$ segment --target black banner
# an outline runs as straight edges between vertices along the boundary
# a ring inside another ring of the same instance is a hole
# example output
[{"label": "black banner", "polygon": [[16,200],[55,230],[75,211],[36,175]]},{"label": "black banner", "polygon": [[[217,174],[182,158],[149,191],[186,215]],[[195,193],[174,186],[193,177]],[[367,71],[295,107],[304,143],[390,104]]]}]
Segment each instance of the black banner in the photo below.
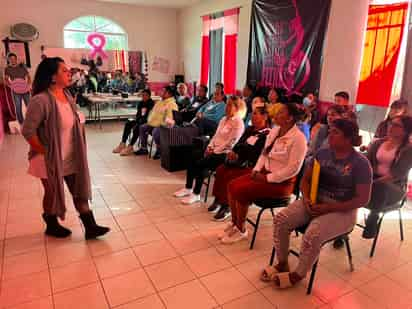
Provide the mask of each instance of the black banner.
[{"label": "black banner", "polygon": [[247,76],[247,81],[259,85],[286,89],[288,94],[299,94],[318,91],[320,82],[323,43],[326,31],[331,4],[331,0],[253,0],[252,7],[251,28],[249,46],[249,58]]}]

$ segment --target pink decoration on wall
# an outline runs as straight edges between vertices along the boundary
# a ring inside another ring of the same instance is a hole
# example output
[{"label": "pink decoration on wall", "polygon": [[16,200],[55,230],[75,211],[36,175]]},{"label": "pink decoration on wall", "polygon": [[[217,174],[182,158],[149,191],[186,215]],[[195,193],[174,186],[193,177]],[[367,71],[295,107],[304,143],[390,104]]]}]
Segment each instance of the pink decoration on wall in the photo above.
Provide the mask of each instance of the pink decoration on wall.
[{"label": "pink decoration on wall", "polygon": [[103,58],[107,58],[108,56],[104,50],[102,49],[105,47],[106,43],[106,39],[104,35],[99,33],[90,33],[92,34],[88,35],[87,40],[88,44],[90,45],[92,50],[90,54],[90,58],[93,59],[97,54],[101,56]]}]

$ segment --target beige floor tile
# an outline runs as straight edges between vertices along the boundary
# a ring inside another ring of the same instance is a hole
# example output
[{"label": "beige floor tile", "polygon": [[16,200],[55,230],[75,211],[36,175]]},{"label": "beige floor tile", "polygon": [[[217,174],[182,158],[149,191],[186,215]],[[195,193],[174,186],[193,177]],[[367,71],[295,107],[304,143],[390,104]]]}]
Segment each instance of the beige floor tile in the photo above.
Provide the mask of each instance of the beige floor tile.
[{"label": "beige floor tile", "polygon": [[3,281],[2,286],[2,292],[0,296],[0,304],[3,304],[3,306],[8,307],[26,302],[34,301],[34,300],[51,295],[51,289],[48,270],[38,273],[20,277],[6,281]]},{"label": "beige floor tile", "polygon": [[149,225],[151,224],[151,222],[146,214],[142,212],[134,214],[132,214],[125,216],[121,216],[116,218],[116,220],[121,229],[124,230],[132,229]]},{"label": "beige floor tile", "polygon": [[134,253],[132,249],[126,249],[121,251],[116,252],[94,258],[99,276],[102,278],[106,278],[128,272],[141,267],[139,262]]},{"label": "beige floor tile", "polygon": [[54,295],[55,308],[64,309],[74,309],[72,308],[81,309],[108,309],[109,307],[106,300],[105,295],[100,283],[95,283],[90,285],[84,286],[70,290]]},{"label": "beige floor tile", "polygon": [[128,230],[124,231],[124,233],[130,245],[135,246],[157,241],[164,239],[163,235],[162,235],[156,227],[152,225],[142,227]]},{"label": "beige floor tile", "polygon": [[88,241],[87,243],[90,250],[92,256],[96,257],[97,256],[103,255],[119,251],[126,249],[130,247],[130,245],[125,236],[122,232],[110,232],[104,236],[95,240]]},{"label": "beige floor tile", "polygon": [[253,308],[266,309],[272,309],[277,308],[267,300],[263,295],[258,292],[254,292],[256,293],[253,293],[230,302],[222,306],[222,309],[249,309]]},{"label": "beige floor tile", "polygon": [[198,232],[194,231],[194,232],[182,234],[177,234],[169,236],[168,235],[168,239],[177,252],[182,255],[188,254],[193,252],[211,247],[211,244]]},{"label": "beige floor tile", "polygon": [[174,258],[178,255],[176,251],[170,244],[167,240],[161,240],[159,241],[155,241],[150,243],[137,246],[133,248],[134,251],[138,257],[143,266],[147,266],[153,264],[154,264],[170,259]]},{"label": "beige floor tile", "polygon": [[115,308],[117,309],[163,309],[167,308],[165,307],[157,294],[149,296],[140,299],[118,307]]},{"label": "beige floor tile", "polygon": [[76,243],[72,243],[69,241],[63,243],[59,246],[54,246],[47,249],[48,260],[50,267],[56,267],[66,265],[75,262],[83,260],[90,260],[91,256],[87,244],[83,242]]},{"label": "beige floor tile", "polygon": [[30,252],[5,258],[3,266],[3,280],[8,280],[19,276],[26,275],[47,270],[48,266],[46,252],[44,248],[39,249],[41,250],[30,251]]},{"label": "beige floor tile", "polygon": [[362,294],[364,294],[368,296],[380,304],[389,308],[412,308],[412,293],[405,288],[406,287],[401,286],[387,277],[386,276],[382,276],[360,287],[359,290]]},{"label": "beige floor tile", "polygon": [[235,268],[231,268],[207,276],[200,279],[209,291],[215,298],[218,302],[218,303],[222,305],[237,298],[241,297],[256,291],[253,285],[245,278]]},{"label": "beige floor tile", "polygon": [[232,266],[230,262],[214,248],[210,248],[202,250],[183,256],[183,258],[195,274],[199,277],[204,276],[211,273],[217,272],[224,269],[229,268]]},{"label": "beige floor tile", "polygon": [[160,297],[162,298],[168,309],[189,309],[193,308],[204,309],[215,308],[217,305],[216,301],[210,295],[207,290],[198,280],[194,280],[171,288],[164,291],[160,293]]},{"label": "beige floor tile", "polygon": [[54,308],[53,305],[52,297],[50,296],[48,297],[42,298],[34,301],[21,304],[16,306],[10,307],[10,309],[52,309]]},{"label": "beige floor tile", "polygon": [[99,280],[97,273],[96,268],[92,260],[84,260],[82,261],[55,268],[50,269],[53,293],[56,293],[96,282]]},{"label": "beige floor tile", "polygon": [[177,258],[168,260],[161,263],[152,265],[145,267],[145,269],[157,290],[160,291],[185,282],[195,279],[195,276],[188,266],[184,262],[181,258]]},{"label": "beige floor tile", "polygon": [[332,302],[330,305],[332,309],[345,309],[349,308],[354,309],[382,309],[386,307],[375,301],[371,298],[355,290],[355,291],[349,293]]},{"label": "beige floor tile", "polygon": [[143,270],[144,269],[138,269],[127,273],[109,278],[102,281],[104,289],[109,301],[110,306],[113,307],[118,306],[149,295],[155,293],[154,288],[149,279]]}]

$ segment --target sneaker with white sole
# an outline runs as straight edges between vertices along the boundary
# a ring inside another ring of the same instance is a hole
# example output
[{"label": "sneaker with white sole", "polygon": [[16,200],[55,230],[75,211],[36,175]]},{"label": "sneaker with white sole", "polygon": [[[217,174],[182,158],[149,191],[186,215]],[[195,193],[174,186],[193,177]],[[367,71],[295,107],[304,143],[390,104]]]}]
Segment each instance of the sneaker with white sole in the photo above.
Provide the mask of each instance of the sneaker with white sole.
[{"label": "sneaker with white sole", "polygon": [[184,198],[181,202],[184,204],[188,205],[200,202],[201,200],[201,199],[200,195],[198,195],[191,193],[188,197]]},{"label": "sneaker with white sole", "polygon": [[181,198],[188,196],[192,193],[192,190],[190,189],[184,188],[179,190],[174,193],[174,197]]},{"label": "sneaker with white sole", "polygon": [[215,215],[213,218],[214,221],[221,222],[226,220],[230,218],[231,216],[231,211],[227,205],[223,205]]},{"label": "sneaker with white sole", "polygon": [[120,156],[128,156],[134,154],[134,151],[133,146],[129,145],[120,152]]},{"label": "sneaker with white sole", "polygon": [[230,233],[225,237],[221,239],[221,242],[224,244],[233,244],[239,242],[243,240],[247,240],[248,238],[248,231],[246,230],[242,233],[238,228],[234,228],[231,233]]},{"label": "sneaker with white sole", "polygon": [[224,232],[219,233],[218,235],[218,239],[221,240],[225,237],[229,235],[235,227],[236,226],[232,223],[234,222],[231,222],[227,223],[223,231]]},{"label": "sneaker with white sole", "polygon": [[217,213],[219,210],[221,206],[219,203],[218,204],[216,200],[208,207],[207,211],[210,213]]},{"label": "sneaker with white sole", "polygon": [[115,148],[114,148],[112,152],[117,154],[118,153],[119,153],[124,149],[126,148],[126,144],[125,143],[121,143]]}]

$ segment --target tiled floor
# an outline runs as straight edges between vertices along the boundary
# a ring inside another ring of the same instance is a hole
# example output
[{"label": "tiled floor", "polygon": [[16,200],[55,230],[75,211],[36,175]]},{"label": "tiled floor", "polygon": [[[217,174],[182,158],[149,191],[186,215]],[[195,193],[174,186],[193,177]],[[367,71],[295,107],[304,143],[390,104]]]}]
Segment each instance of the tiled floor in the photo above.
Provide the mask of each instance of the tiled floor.
[{"label": "tiled floor", "polygon": [[[94,309],[117,308],[125,309],[200,308],[248,309],[255,308],[412,308],[412,211],[405,209],[405,241],[401,244],[396,214],[385,220],[376,255],[372,260],[368,255],[371,243],[360,238],[360,230],[356,229],[351,238],[356,272],[350,273],[344,251],[337,251],[328,246],[322,250],[319,268],[312,296],[305,296],[307,280],[292,290],[280,291],[259,281],[259,273],[268,261],[271,248],[271,219],[268,213],[264,218],[254,250],[250,251],[246,242],[230,246],[220,245],[215,236],[224,224],[211,221],[204,206],[183,206],[170,195],[184,183],[184,172],[171,174],[160,168],[159,162],[140,157],[120,157],[111,153],[120,135],[120,123],[105,123],[102,130],[93,125],[88,125],[89,158],[94,192],[93,207],[98,222],[111,227],[113,231],[102,239],[86,242],[83,238],[83,231],[72,204],[68,201],[68,214],[65,225],[72,229],[74,235],[70,239],[58,240],[44,237],[42,223],[40,219],[42,191],[39,182],[26,174],[26,145],[20,136],[7,136],[0,152],[0,308],[29,309]],[[300,239],[292,236],[292,243],[298,247]],[[297,263],[292,257],[291,264]]]}]

